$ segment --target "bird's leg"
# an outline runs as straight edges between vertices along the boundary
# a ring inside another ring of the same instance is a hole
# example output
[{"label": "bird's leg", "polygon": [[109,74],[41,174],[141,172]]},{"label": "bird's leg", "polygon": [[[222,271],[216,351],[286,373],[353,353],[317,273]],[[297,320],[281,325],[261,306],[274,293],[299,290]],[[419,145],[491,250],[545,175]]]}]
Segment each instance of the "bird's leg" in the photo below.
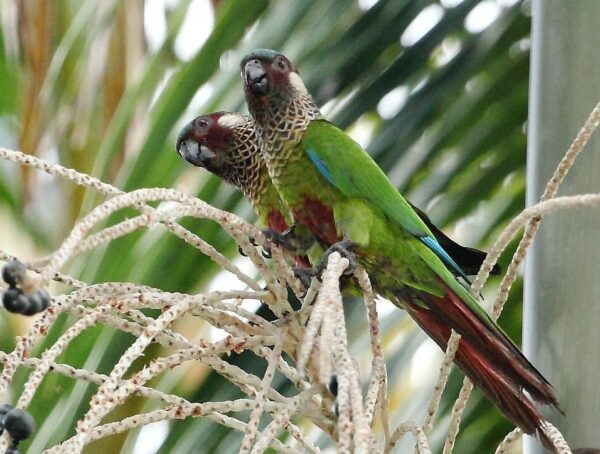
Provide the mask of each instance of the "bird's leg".
[{"label": "bird's leg", "polygon": [[337,252],[344,258],[348,259],[349,265],[342,275],[349,276],[353,274],[357,265],[357,260],[355,254],[349,250],[354,245],[349,239],[344,239],[330,246],[324,253],[321,261],[316,270],[316,276],[320,278],[327,265],[329,257],[333,252]]},{"label": "bird's leg", "polygon": [[[262,232],[268,239],[272,243],[281,247],[294,255],[300,255],[304,253],[314,244],[315,240],[313,236],[297,235],[296,232],[296,224],[292,224],[287,230],[281,233],[270,228],[262,230]],[[266,244],[264,249],[270,252],[270,249]]]},{"label": "bird's leg", "polygon": [[316,276],[313,268],[294,267],[293,271],[294,275],[301,283],[305,292],[307,291],[311,284],[312,277]]}]

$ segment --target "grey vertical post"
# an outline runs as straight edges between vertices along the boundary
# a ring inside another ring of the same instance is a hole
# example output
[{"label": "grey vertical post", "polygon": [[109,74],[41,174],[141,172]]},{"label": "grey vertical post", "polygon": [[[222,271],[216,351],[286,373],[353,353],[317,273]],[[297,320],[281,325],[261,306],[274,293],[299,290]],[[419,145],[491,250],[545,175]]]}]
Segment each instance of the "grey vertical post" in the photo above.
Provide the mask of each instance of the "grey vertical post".
[{"label": "grey vertical post", "polygon": [[[525,273],[524,344],[526,354],[554,386],[566,417],[562,417],[558,412],[545,410],[544,415],[561,431],[572,448],[591,447],[600,448],[600,209],[573,209],[548,216],[543,222],[526,262]],[[530,90],[527,173],[527,205],[536,203],[559,161],[600,97],[600,0],[533,0],[532,48]],[[559,195],[600,192],[600,132],[598,130],[571,170],[559,191]],[[545,452],[537,443],[528,438],[525,444],[527,454]]]}]

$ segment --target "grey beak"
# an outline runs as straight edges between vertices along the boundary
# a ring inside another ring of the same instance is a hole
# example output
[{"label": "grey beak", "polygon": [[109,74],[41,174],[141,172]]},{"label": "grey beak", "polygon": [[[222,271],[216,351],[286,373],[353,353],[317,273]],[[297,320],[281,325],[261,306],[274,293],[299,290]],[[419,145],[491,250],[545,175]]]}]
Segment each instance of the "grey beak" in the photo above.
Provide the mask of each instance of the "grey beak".
[{"label": "grey beak", "polygon": [[176,149],[179,154],[183,157],[183,156],[180,150],[182,143],[187,140],[186,139],[189,135],[193,128],[193,123],[191,122],[185,125],[182,129],[178,135],[177,141],[176,144]]},{"label": "grey beak", "polygon": [[244,67],[244,71],[245,83],[249,90],[256,94],[266,94],[269,88],[269,84],[267,79],[266,72],[261,61],[254,59],[247,62]]},{"label": "grey beak", "polygon": [[200,145],[195,140],[191,140],[181,140],[178,144],[178,152],[183,159],[195,166],[202,167],[206,167],[207,162],[216,157],[216,155],[212,150],[205,146]]}]

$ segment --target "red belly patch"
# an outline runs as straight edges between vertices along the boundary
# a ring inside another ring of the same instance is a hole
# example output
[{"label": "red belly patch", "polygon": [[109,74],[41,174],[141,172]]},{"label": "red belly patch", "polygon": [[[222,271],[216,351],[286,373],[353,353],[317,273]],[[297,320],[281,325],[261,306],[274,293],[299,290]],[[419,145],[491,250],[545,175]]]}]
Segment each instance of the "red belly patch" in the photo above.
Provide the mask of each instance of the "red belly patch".
[{"label": "red belly patch", "polygon": [[287,223],[284,217],[280,211],[276,209],[272,209],[269,213],[268,218],[268,227],[272,229],[278,233],[282,233],[288,229]]},{"label": "red belly patch", "polygon": [[332,208],[317,200],[305,197],[302,207],[295,209],[293,213],[298,222],[308,227],[311,232],[322,241],[329,245],[331,245],[341,240],[337,233]]}]

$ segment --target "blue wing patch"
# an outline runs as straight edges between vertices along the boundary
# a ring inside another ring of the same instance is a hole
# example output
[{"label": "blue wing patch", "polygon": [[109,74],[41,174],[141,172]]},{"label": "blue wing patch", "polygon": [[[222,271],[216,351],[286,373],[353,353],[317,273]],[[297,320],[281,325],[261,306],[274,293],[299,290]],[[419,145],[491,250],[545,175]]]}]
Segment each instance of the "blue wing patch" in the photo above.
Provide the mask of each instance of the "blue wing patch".
[{"label": "blue wing patch", "polygon": [[453,269],[470,285],[471,281],[460,267],[452,258],[442,247],[435,238],[428,236],[422,236],[418,238],[433,251],[445,264]]},{"label": "blue wing patch", "polygon": [[312,162],[313,162],[319,171],[327,180],[330,183],[334,186],[337,186],[331,174],[327,168],[324,162],[318,156],[316,152],[312,149],[308,149],[307,153]]},{"label": "blue wing patch", "polygon": [[[471,282],[465,273],[449,254],[445,251],[435,238],[428,236],[423,236],[423,232],[412,233],[416,236],[440,258],[444,262],[446,266],[452,269],[466,281],[470,286]],[[306,149],[309,157],[320,173],[324,176],[327,181],[335,187],[337,187],[337,184],[329,171],[325,163],[312,148]]]}]

